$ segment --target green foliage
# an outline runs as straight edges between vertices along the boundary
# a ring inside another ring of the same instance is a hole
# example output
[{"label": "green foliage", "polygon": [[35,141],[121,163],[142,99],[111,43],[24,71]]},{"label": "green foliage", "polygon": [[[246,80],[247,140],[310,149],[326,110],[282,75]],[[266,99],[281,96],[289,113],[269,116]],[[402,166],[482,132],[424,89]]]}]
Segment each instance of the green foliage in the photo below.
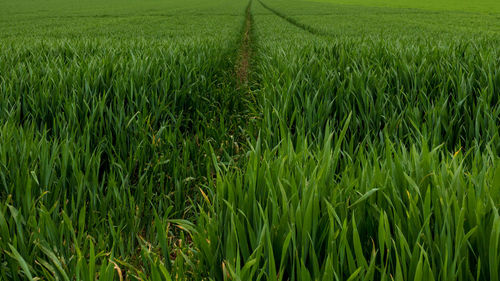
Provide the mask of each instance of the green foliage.
[{"label": "green foliage", "polygon": [[[225,174],[218,178],[217,189],[209,209],[201,214],[199,245],[207,271],[221,279],[226,274],[233,280],[392,280],[494,280],[498,274],[498,204],[500,197],[493,179],[500,164],[497,155],[472,151],[468,156],[461,153],[451,157],[441,146],[434,149],[398,146],[386,140],[386,151],[381,154],[375,150],[359,152],[346,162],[334,152],[343,140],[340,136],[321,145],[308,144],[303,137],[294,143],[290,135],[273,149],[263,147],[260,143],[250,151],[249,160],[244,171]],[[222,262],[227,269],[226,273],[217,266]],[[342,168],[339,174],[335,169],[339,164]],[[219,262],[213,265],[214,255]]]},{"label": "green foliage", "polygon": [[[147,1],[21,1],[17,4],[0,0],[0,255],[0,280],[461,280],[498,280],[500,276],[500,60],[498,15],[485,14],[456,12],[374,7],[344,5],[293,0],[237,1],[221,0]],[[238,71],[249,65],[249,82],[238,81]]]}]

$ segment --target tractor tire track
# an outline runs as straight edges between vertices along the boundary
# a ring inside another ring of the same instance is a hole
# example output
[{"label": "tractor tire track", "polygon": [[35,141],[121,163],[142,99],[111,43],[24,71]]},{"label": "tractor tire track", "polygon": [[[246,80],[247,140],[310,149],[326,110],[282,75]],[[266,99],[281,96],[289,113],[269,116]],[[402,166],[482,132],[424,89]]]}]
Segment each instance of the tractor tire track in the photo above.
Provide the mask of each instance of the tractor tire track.
[{"label": "tractor tire track", "polygon": [[252,40],[251,31],[253,23],[253,19],[251,13],[251,8],[252,0],[250,0],[247,6],[245,13],[245,19],[242,36],[240,48],[238,54],[238,60],[236,66],[236,75],[239,85],[237,86],[242,86],[246,87],[248,85],[249,77],[250,64],[252,53]]},{"label": "tractor tire track", "polygon": [[300,22],[293,18],[281,12],[270,7],[265,4],[260,0],[259,1],[259,2],[263,7],[285,20],[291,24],[296,26],[297,27],[314,35],[323,36],[334,36],[322,30],[321,30],[308,25]]}]

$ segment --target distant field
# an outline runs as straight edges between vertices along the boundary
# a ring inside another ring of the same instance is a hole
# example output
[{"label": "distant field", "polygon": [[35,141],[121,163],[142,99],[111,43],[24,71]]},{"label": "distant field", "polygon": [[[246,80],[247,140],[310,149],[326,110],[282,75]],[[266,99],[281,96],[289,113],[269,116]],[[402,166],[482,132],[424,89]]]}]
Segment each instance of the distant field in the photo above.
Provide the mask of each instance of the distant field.
[{"label": "distant field", "polygon": [[58,0],[36,1],[21,0],[15,4],[7,1],[1,1],[0,20],[0,38],[8,37],[13,40],[27,37],[32,38],[52,39],[61,38],[69,39],[77,37],[91,38],[104,37],[118,37],[132,39],[143,37],[158,39],[172,38],[176,39],[203,36],[212,37],[217,34],[224,35],[230,35],[232,30],[239,30],[231,20],[239,22],[236,16],[242,14],[234,9],[245,4],[238,2],[234,3],[222,0],[200,1],[195,0],[179,1],[166,1],[150,0],[142,1],[134,0],[118,1],[114,0],[98,1],[91,0],[77,1],[62,1]]},{"label": "distant field", "polygon": [[500,2],[493,0],[422,0],[418,1],[410,0],[313,0],[316,2],[326,2],[334,4],[367,6],[383,7],[398,8],[413,8],[435,10],[444,10],[457,11],[472,12],[493,13],[497,14],[500,13]]},{"label": "distant field", "polygon": [[28,0],[14,1],[0,0],[0,280],[154,280],[274,280],[278,281],[353,280],[500,280],[500,5],[492,1],[440,1],[331,0],[319,1],[285,0]]},{"label": "distant field", "polygon": [[293,18],[299,22],[317,30],[321,30],[331,36],[349,36],[354,38],[365,37],[370,37],[398,39],[419,39],[426,40],[439,38],[444,39],[449,39],[453,37],[466,37],[470,39],[487,35],[498,39],[500,32],[500,14],[466,13],[461,11],[444,9],[429,10],[421,9],[407,9],[411,6],[401,8],[396,5],[384,7],[370,4],[370,0],[361,3],[349,5],[339,4],[341,2],[318,2],[295,0],[288,1],[280,0],[270,0],[263,3],[277,9],[282,13]]}]

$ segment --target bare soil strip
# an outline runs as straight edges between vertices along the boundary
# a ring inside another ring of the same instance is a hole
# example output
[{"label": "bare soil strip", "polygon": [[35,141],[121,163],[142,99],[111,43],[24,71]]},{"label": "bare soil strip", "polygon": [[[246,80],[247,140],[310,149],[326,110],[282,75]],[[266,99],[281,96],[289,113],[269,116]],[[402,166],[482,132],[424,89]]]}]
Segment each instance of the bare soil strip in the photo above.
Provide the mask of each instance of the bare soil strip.
[{"label": "bare soil strip", "polygon": [[250,1],[246,9],[245,16],[244,30],[242,36],[242,40],[239,52],[237,65],[236,66],[236,74],[238,81],[240,85],[248,85],[250,63],[251,53],[251,29],[253,20],[251,14],[251,8],[252,0]]}]

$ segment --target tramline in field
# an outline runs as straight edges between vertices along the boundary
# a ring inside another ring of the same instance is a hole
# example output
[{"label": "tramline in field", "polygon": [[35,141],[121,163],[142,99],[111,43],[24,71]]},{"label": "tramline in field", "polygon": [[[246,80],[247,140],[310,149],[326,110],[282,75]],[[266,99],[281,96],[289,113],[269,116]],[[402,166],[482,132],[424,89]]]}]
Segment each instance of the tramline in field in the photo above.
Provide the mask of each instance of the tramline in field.
[{"label": "tramline in field", "polygon": [[500,59],[500,6],[491,1],[452,1],[339,0],[309,1],[149,0],[21,1],[17,3],[0,1],[0,280],[500,280]]}]

